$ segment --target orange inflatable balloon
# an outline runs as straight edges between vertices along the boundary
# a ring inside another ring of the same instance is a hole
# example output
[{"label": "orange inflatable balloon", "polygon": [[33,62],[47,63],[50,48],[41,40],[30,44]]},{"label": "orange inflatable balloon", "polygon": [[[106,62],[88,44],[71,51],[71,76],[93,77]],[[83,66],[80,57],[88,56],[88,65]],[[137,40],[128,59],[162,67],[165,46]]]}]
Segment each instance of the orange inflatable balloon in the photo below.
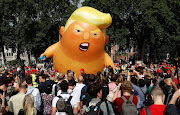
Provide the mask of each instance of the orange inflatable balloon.
[{"label": "orange inflatable balloon", "polygon": [[109,38],[106,34],[106,28],[112,23],[112,19],[110,15],[111,14],[106,14],[99,11],[93,8],[89,7],[82,7],[73,12],[73,13],[67,22],[65,27],[61,27],[60,30],[60,35],[62,36],[61,40],[48,48],[46,50],[40,57],[41,60],[45,60],[45,59],[53,56],[53,62],[54,68],[58,70],[60,72],[66,73],[68,71],[66,70],[71,70],[75,72],[77,76],[81,75],[80,71],[83,67],[85,73],[94,74],[95,74],[95,76],[98,71],[103,71],[103,67],[111,65],[114,68],[114,64],[112,60],[108,54],[104,51],[104,47],[108,42]]}]

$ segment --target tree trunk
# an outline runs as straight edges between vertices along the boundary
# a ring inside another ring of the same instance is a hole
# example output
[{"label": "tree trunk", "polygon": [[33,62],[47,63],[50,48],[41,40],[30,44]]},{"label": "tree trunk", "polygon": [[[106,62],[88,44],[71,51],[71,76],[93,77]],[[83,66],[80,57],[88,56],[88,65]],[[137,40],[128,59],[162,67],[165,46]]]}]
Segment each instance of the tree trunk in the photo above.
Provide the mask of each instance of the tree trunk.
[{"label": "tree trunk", "polygon": [[28,60],[29,65],[31,65],[30,52],[28,51],[27,50]]},{"label": "tree trunk", "polygon": [[6,67],[7,64],[5,55],[4,48],[2,45],[2,51],[4,64]]},{"label": "tree trunk", "polygon": [[16,59],[20,61],[21,60],[20,55],[21,54],[19,48],[20,50],[19,44],[17,44],[17,58]]},{"label": "tree trunk", "polygon": [[140,58],[142,62],[144,62],[144,58],[145,50],[146,40],[144,40],[142,46],[141,54],[141,58]]},{"label": "tree trunk", "polygon": [[144,59],[145,47],[146,43],[145,39],[141,40],[144,41],[140,43],[142,44],[139,44],[138,50],[139,54],[138,55],[138,59],[142,61],[143,63]]}]

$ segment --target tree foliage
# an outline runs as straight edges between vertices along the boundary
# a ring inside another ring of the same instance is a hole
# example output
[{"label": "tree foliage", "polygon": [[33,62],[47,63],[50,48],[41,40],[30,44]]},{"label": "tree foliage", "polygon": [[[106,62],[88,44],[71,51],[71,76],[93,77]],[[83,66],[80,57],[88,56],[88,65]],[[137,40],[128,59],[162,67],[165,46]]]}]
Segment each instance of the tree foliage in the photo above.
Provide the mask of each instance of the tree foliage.
[{"label": "tree foliage", "polygon": [[33,53],[36,58],[49,46],[53,44],[59,40],[59,28],[64,25],[68,18],[75,9],[77,9],[77,4],[79,0],[70,1],[68,0],[45,0],[41,1],[35,0],[1,0],[0,3],[1,12],[0,10],[1,20],[0,18],[1,24],[1,46],[5,45],[6,47],[16,49],[17,47],[17,59],[20,59],[20,54],[21,54],[25,51],[27,51],[29,57]]},{"label": "tree foliage", "polygon": [[90,6],[104,12],[110,13],[113,19],[112,24],[108,29],[108,33],[110,37],[111,41],[116,41],[113,43],[115,43],[119,44],[120,48],[118,49],[122,50],[130,47],[130,46],[133,40],[135,45],[137,46],[138,55],[138,59],[143,60],[146,53],[149,53],[151,59],[161,59],[169,52],[173,56],[175,50],[178,46],[178,44],[177,44],[180,39],[179,29],[180,25],[179,21],[180,15],[179,16],[180,1],[176,0],[120,0],[84,0],[86,1],[82,4],[85,6]]},{"label": "tree foliage", "polygon": [[[149,53],[151,59],[158,60],[162,59],[167,52],[174,56],[178,47],[180,47],[180,14],[179,10],[180,6],[180,0],[86,0],[81,4],[84,6],[89,6],[106,13],[110,13],[112,17],[112,22],[111,26],[107,29],[107,34],[110,38],[109,46],[112,44],[118,44],[121,51],[131,47],[132,45],[136,45],[138,53],[137,58],[144,61],[145,54]],[[33,54],[36,58],[49,46],[53,44],[59,40],[59,32],[60,26],[63,26],[72,13],[77,7],[79,0],[0,0],[0,49],[1,51],[4,44],[7,47],[11,48],[15,51],[17,48],[17,58],[19,59],[21,54],[26,50],[29,54]]]}]

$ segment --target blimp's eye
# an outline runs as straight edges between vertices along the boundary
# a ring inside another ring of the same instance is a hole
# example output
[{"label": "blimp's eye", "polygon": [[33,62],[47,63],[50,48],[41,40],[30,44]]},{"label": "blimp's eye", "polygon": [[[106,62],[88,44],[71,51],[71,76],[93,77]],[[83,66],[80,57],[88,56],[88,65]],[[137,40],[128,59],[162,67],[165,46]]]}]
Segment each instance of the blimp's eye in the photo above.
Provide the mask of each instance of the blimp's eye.
[{"label": "blimp's eye", "polygon": [[100,33],[98,32],[94,33],[92,33],[92,37],[96,39],[98,39],[100,37]]},{"label": "blimp's eye", "polygon": [[79,35],[83,32],[79,29],[76,28],[73,30],[74,34]]},{"label": "blimp's eye", "polygon": [[77,32],[81,32],[81,31],[77,29]]}]

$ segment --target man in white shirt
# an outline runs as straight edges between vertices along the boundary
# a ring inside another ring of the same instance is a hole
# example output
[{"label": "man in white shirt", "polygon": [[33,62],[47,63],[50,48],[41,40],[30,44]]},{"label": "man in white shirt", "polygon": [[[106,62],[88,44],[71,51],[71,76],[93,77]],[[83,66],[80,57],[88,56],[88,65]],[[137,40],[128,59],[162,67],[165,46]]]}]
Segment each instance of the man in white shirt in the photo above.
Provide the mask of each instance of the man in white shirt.
[{"label": "man in white shirt", "polygon": [[83,80],[83,76],[79,76],[78,79],[78,83],[76,83],[76,85],[74,89],[72,90],[78,94],[78,98],[80,99],[81,93],[82,88],[86,85],[83,84],[84,78]]},{"label": "man in white shirt", "polygon": [[[62,81],[60,85],[61,89],[61,93],[60,96],[64,99],[65,99],[66,102],[69,98],[70,96],[70,93],[69,95],[67,91],[68,89],[68,85],[67,81],[63,80],[65,81]],[[55,115],[67,115],[67,113],[65,112],[57,112],[57,103],[59,99],[59,97],[55,97],[53,100],[52,105],[52,113],[50,114]],[[72,105],[73,113],[75,114],[79,113],[78,112],[77,102],[73,96],[72,99],[70,101],[71,107]]]},{"label": "man in white shirt", "polygon": [[76,81],[74,80],[70,80],[68,83],[68,93],[75,98],[76,102],[77,102],[78,110],[79,112],[80,108],[80,98],[79,98],[77,93],[73,91],[73,90],[76,85]]},{"label": "man in white shirt", "polygon": [[[58,83],[53,85],[52,92],[53,95],[57,96],[57,94],[60,89],[60,84],[65,78],[65,74],[64,73],[60,73],[58,76]],[[60,91],[59,93],[61,93]]]}]

